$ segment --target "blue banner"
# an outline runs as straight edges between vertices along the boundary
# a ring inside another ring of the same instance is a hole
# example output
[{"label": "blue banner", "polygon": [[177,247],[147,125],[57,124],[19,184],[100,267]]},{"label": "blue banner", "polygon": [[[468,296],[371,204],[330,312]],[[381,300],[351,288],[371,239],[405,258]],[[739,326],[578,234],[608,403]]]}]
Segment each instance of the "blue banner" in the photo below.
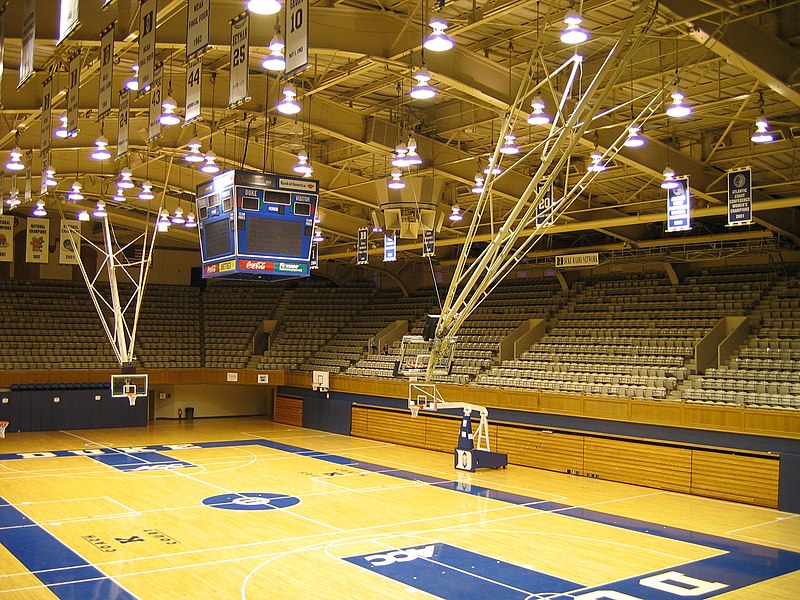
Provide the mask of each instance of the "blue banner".
[{"label": "blue banner", "polygon": [[423,248],[422,257],[430,257],[435,255],[435,230],[424,230],[423,233]]},{"label": "blue banner", "polygon": [[540,197],[541,192],[544,187],[544,185],[541,181],[537,186],[536,198],[539,198],[538,204],[536,210],[536,224],[539,226],[549,223],[553,210],[553,190],[551,185]]},{"label": "blue banner", "polygon": [[394,235],[390,235],[386,234],[384,238],[384,262],[391,262],[396,261],[396,240]]},{"label": "blue banner", "polygon": [[684,176],[675,178],[679,186],[675,188],[667,190],[667,232],[683,231],[691,230],[691,201],[688,178]]},{"label": "blue banner", "polygon": [[733,170],[727,172],[728,193],[728,226],[746,225],[752,223],[752,182],[751,169],[749,167],[741,169]]},{"label": "blue banner", "polygon": [[359,228],[357,234],[357,265],[364,265],[369,264],[368,249],[368,228]]}]

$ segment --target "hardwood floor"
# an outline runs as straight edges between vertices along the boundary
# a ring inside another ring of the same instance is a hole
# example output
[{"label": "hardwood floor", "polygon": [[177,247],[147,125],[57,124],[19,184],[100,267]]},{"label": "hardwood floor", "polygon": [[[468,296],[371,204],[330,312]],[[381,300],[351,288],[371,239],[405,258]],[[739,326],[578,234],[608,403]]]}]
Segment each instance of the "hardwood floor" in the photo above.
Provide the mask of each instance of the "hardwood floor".
[{"label": "hardwood floor", "polygon": [[451,455],[282,425],[258,418],[157,422],[146,428],[10,434],[0,441],[0,600],[23,598],[194,598],[401,598],[503,599],[508,598],[658,599],[683,597],[793,599],[800,584],[800,515],[517,466],[468,474],[453,470]]}]

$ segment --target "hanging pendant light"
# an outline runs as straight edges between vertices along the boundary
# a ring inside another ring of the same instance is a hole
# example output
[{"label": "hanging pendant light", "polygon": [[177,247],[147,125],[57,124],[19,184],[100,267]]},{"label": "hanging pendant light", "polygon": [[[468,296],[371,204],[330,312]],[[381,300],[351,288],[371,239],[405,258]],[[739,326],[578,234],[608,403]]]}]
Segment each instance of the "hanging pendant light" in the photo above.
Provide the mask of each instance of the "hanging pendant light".
[{"label": "hanging pendant light", "polygon": [[668,106],[665,112],[669,116],[675,118],[683,118],[692,114],[692,107],[684,103],[685,97],[683,93],[677,88],[670,94],[674,102]]},{"label": "hanging pendant light", "polygon": [[77,215],[77,220],[83,222],[87,222],[91,220],[88,211],[84,210],[81,210]]},{"label": "hanging pendant light", "polygon": [[154,195],[152,191],[152,184],[150,181],[146,181],[141,184],[141,190],[138,195],[138,199],[148,201],[154,199]]},{"label": "hanging pendant light", "polygon": [[71,190],[66,196],[67,199],[73,202],[75,202],[85,199],[80,189],[82,188],[81,183],[77,180],[75,180],[72,185]]},{"label": "hanging pendant light", "polygon": [[451,209],[451,213],[448,217],[450,221],[454,222],[458,222],[464,219],[462,214],[461,214],[459,205],[457,203],[452,205]]},{"label": "hanging pendant light", "polygon": [[112,198],[113,202],[121,203],[125,202],[126,198],[125,198],[123,190],[119,188],[117,188],[116,193]]},{"label": "hanging pendant light", "polygon": [[588,31],[580,26],[582,22],[581,16],[574,12],[568,12],[563,21],[567,26],[564,31],[560,34],[560,39],[563,43],[573,45],[580,44],[588,40],[589,36]]},{"label": "hanging pendant light", "polygon": [[606,170],[606,165],[601,162],[603,155],[599,151],[595,149],[590,155],[591,163],[587,168],[588,171],[597,173],[602,172]]},{"label": "hanging pendant light", "polygon": [[189,151],[184,157],[184,161],[191,163],[199,163],[204,162],[205,158],[203,154],[200,152],[201,142],[195,136],[187,145]]},{"label": "hanging pendant light", "polygon": [[396,169],[391,172],[391,177],[392,179],[387,182],[387,187],[391,189],[402,189],[406,187],[405,182],[401,180],[402,172],[398,169]]},{"label": "hanging pendant light", "polygon": [[286,82],[282,91],[284,98],[276,104],[276,109],[283,114],[296,114],[300,112],[302,108],[296,100],[297,92],[294,86],[290,82]]},{"label": "hanging pendant light", "polygon": [[107,217],[107,214],[105,202],[102,199],[97,202],[96,207],[92,215],[97,218],[102,218]]},{"label": "hanging pendant light", "polygon": [[178,225],[183,225],[186,221],[183,215],[184,213],[183,209],[179,206],[177,206],[171,219],[171,223]]},{"label": "hanging pendant light", "polygon": [[751,137],[751,141],[755,143],[767,143],[774,140],[774,136],[768,129],[769,125],[763,113],[755,120],[756,130]]},{"label": "hanging pendant light", "polygon": [[53,167],[48,166],[45,171],[45,175],[44,184],[48,187],[53,187],[57,186],[58,182],[55,178],[56,172]]},{"label": "hanging pendant light", "polygon": [[318,243],[324,241],[324,237],[320,229],[319,228],[315,228],[315,232],[311,240]]},{"label": "hanging pendant light", "polygon": [[45,204],[44,200],[40,199],[36,203],[36,208],[34,209],[32,214],[37,217],[43,217],[47,215],[47,212],[45,208]]},{"label": "hanging pendant light", "polygon": [[184,225],[185,228],[196,228],[197,226],[196,217],[194,213],[190,211],[187,216]]},{"label": "hanging pendant light", "polygon": [[667,164],[663,172],[664,179],[661,184],[661,188],[669,190],[678,188],[680,184],[675,178],[675,173],[669,165]]},{"label": "hanging pendant light", "polygon": [[133,72],[133,76],[126,80],[124,86],[129,90],[134,91],[138,91],[139,89],[138,75],[139,69],[138,65],[133,65],[132,68]]},{"label": "hanging pendant light", "polygon": [[400,142],[396,147],[395,151],[395,155],[391,161],[392,166],[399,168],[404,168],[409,166],[406,157],[408,150],[404,142]]},{"label": "hanging pendant light", "polygon": [[436,52],[440,52],[449,50],[453,48],[455,43],[445,32],[448,26],[444,20],[438,17],[434,17],[429,24],[433,31],[423,42],[423,47],[428,50]]},{"label": "hanging pendant light", "polygon": [[6,202],[10,209],[14,209],[17,206],[21,204],[19,197],[19,193],[17,187],[12,187],[9,193],[9,197]]},{"label": "hanging pendant light", "polygon": [[485,178],[483,174],[479,170],[475,175],[475,183],[471,189],[471,193],[481,194],[484,190],[484,184]]},{"label": "hanging pendant light", "polygon": [[528,125],[548,125],[551,121],[551,116],[544,111],[546,106],[541,97],[537,95],[533,99],[531,103],[532,111],[527,120]]},{"label": "hanging pendant light", "polygon": [[107,138],[102,135],[95,140],[96,148],[91,152],[90,157],[95,160],[106,160],[111,158],[111,154],[107,147],[109,142]]},{"label": "hanging pendant light", "polygon": [[424,100],[434,98],[437,94],[437,90],[429,84],[431,77],[427,70],[423,66],[413,76],[417,83],[413,85],[409,93],[412,98]]},{"label": "hanging pendant light", "polygon": [[157,231],[162,233],[168,231],[171,224],[168,211],[164,208],[160,213],[159,218],[157,222]]},{"label": "hanging pendant light", "polygon": [[71,136],[67,128],[68,123],[68,119],[66,115],[61,115],[59,118],[61,125],[53,131],[55,137],[62,139],[66,139],[68,137],[75,137],[76,133]]},{"label": "hanging pendant light", "polygon": [[504,143],[499,150],[501,154],[511,155],[515,155],[520,152],[520,148],[515,143],[516,136],[510,132],[504,136]]},{"label": "hanging pendant light", "polygon": [[10,157],[9,161],[6,163],[5,168],[12,171],[21,171],[25,169],[25,164],[21,161],[22,153],[21,149],[17,146],[9,152]]},{"label": "hanging pendant light", "polygon": [[249,0],[247,3],[247,9],[252,13],[262,15],[270,15],[277,14],[281,8],[281,2],[278,0]]},{"label": "hanging pendant light", "polygon": [[420,166],[423,162],[422,158],[418,155],[416,151],[417,147],[417,143],[414,137],[410,135],[406,148],[407,148],[407,152],[405,160],[407,166]]},{"label": "hanging pendant light", "polygon": [[624,142],[624,146],[631,148],[637,148],[641,147],[645,144],[645,140],[639,133],[640,127],[633,125],[629,127],[629,131],[628,136]]},{"label": "hanging pendant light", "polygon": [[165,126],[171,126],[181,124],[181,117],[176,114],[177,103],[171,95],[171,90],[170,93],[166,96],[162,102],[162,108],[163,110],[159,118],[160,123]]},{"label": "hanging pendant light", "polygon": [[285,69],[285,59],[283,51],[285,47],[285,45],[279,34],[276,32],[268,47],[271,52],[261,63],[263,68],[270,71],[281,71]]},{"label": "hanging pendant light", "polygon": [[118,188],[123,189],[132,189],[135,185],[132,179],[132,172],[127,167],[120,170],[120,177],[116,183]]},{"label": "hanging pendant light", "polygon": [[493,157],[489,157],[487,167],[485,167],[483,172],[487,175],[491,174],[494,175],[498,175],[502,172],[502,168],[498,165],[493,165]]},{"label": "hanging pendant light", "polygon": [[210,149],[205,155],[204,159],[205,163],[200,166],[199,170],[206,174],[214,174],[219,172],[220,168],[216,163],[216,154]]},{"label": "hanging pendant light", "polygon": [[298,162],[293,166],[293,171],[305,177],[310,176],[313,172],[313,168],[308,162],[308,156],[304,148],[301,148],[298,152],[297,156]]}]

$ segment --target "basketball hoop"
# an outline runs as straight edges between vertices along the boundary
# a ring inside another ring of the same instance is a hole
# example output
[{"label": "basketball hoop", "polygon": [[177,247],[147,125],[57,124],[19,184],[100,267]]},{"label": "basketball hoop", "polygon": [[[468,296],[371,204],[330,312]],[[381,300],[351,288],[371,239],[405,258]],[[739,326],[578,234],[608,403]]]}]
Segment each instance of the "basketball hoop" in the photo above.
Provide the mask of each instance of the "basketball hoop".
[{"label": "basketball hoop", "polygon": [[129,400],[130,406],[134,406],[138,395],[136,391],[132,391],[130,392],[126,392],[125,394]]},{"label": "basketball hoop", "polygon": [[418,416],[420,409],[424,406],[420,404],[410,404],[409,407],[411,411],[412,417],[412,418],[416,418]]},{"label": "basketball hoop", "polygon": [[7,421],[0,421],[0,438],[4,438],[5,436],[5,431],[10,422]]}]

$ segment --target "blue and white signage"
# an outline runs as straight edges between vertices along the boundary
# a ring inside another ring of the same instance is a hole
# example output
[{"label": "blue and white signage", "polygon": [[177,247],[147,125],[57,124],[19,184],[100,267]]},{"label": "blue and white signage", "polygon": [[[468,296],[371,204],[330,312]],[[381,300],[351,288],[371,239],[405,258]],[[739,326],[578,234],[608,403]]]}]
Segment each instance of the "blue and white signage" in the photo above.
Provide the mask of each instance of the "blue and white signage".
[{"label": "blue and white signage", "polygon": [[369,264],[368,247],[368,228],[359,228],[357,234],[357,247],[356,245],[357,256],[356,265],[364,265]]},{"label": "blue and white signage", "polygon": [[683,176],[675,178],[679,186],[675,188],[667,190],[667,232],[686,231],[691,229],[691,199],[688,181],[688,177]]},{"label": "blue and white signage", "polygon": [[752,223],[752,175],[750,167],[727,171],[728,195],[728,226],[747,225]]},{"label": "blue and white signage", "polygon": [[423,242],[423,248],[422,257],[430,257],[435,255],[435,230],[424,230],[423,233],[422,244]]},{"label": "blue and white signage", "polygon": [[384,238],[384,262],[391,262],[396,261],[396,239],[394,235],[390,235],[386,234]]}]

